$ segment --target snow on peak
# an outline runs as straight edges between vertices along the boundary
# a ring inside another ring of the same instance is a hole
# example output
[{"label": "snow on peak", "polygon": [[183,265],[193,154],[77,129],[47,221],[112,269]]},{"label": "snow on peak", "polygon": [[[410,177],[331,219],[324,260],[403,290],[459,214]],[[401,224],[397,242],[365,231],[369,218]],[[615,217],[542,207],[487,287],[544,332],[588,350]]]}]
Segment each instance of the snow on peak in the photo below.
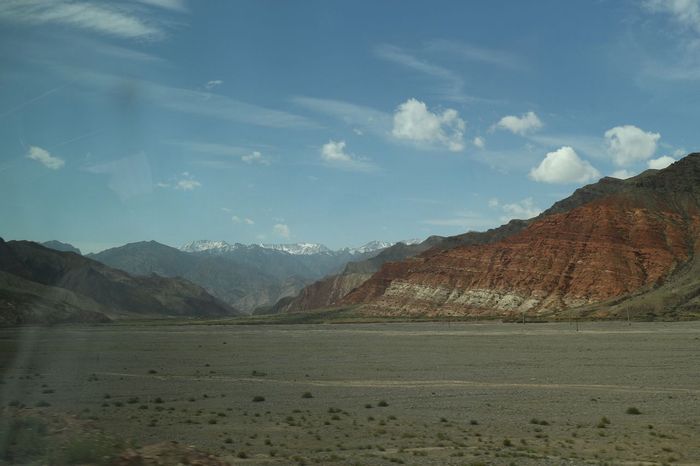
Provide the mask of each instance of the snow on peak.
[{"label": "snow on peak", "polygon": [[407,245],[417,244],[422,241],[418,239],[410,239],[396,242],[380,241],[379,240],[371,241],[359,247],[355,248],[350,248],[349,251],[352,254],[361,254],[373,252],[388,248],[398,243],[403,243]]},{"label": "snow on peak", "polygon": [[288,253],[294,255],[309,255],[326,253],[330,253],[332,251],[322,244],[312,243],[291,243],[289,244],[260,244],[260,247]]},{"label": "snow on peak", "polygon": [[238,244],[232,245],[224,241],[196,240],[184,245],[179,249],[186,252],[198,252],[221,253],[233,251],[237,248]]}]

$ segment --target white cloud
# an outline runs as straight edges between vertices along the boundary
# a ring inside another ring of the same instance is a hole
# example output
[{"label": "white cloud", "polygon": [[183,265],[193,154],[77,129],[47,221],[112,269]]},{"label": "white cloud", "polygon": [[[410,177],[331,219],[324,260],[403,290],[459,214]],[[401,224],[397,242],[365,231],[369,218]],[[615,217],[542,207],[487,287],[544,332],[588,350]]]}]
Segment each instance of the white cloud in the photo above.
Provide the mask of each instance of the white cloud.
[{"label": "white cloud", "polygon": [[248,218],[244,218],[243,221],[248,225],[254,225],[255,223],[252,219]]},{"label": "white cloud", "polygon": [[113,36],[132,39],[159,38],[164,36],[164,31],[151,20],[141,18],[136,15],[138,10],[122,5],[117,6],[104,2],[71,1],[61,0],[4,0],[0,5],[0,20],[16,23],[32,25],[57,24]]},{"label": "white cloud", "polygon": [[686,27],[691,28],[700,34],[700,2],[697,0],[647,0],[644,4],[647,9],[653,12],[670,14],[677,22]]},{"label": "white cloud", "polygon": [[321,158],[327,165],[338,168],[356,171],[370,171],[376,168],[368,161],[357,157],[345,151],[346,143],[345,141],[335,141],[331,140],[320,148]]},{"label": "white cloud", "polygon": [[192,179],[184,179],[178,181],[175,187],[175,189],[186,191],[191,191],[197,188],[201,187],[201,183],[199,181]]},{"label": "white cloud", "polygon": [[502,211],[508,215],[501,217],[502,221],[506,222],[512,219],[530,219],[542,213],[542,209],[541,209],[535,205],[533,199],[529,197],[518,202],[500,205]]},{"label": "white cloud", "polygon": [[291,233],[289,228],[288,225],[279,223],[273,226],[273,232],[277,235],[283,238],[287,239],[290,237]]},{"label": "white cloud", "polygon": [[646,132],[635,126],[631,125],[625,125],[612,128],[604,133],[608,153],[612,158],[615,164],[619,166],[624,166],[649,159],[655,153],[660,135],[659,133]]},{"label": "white cloud", "polygon": [[353,132],[357,135],[360,136],[364,135],[363,131],[361,129],[357,128],[353,128]]},{"label": "white cloud", "polygon": [[618,179],[624,180],[632,177],[636,175],[635,173],[630,171],[626,169],[621,169],[614,172],[613,172],[611,176]]},{"label": "white cloud", "polygon": [[51,155],[49,152],[42,148],[35,146],[30,146],[26,156],[30,159],[37,161],[44,165],[46,167],[53,170],[57,170],[63,167],[66,163],[62,159]]},{"label": "white cloud", "polygon": [[231,218],[231,220],[235,223],[241,223],[241,219],[237,215],[233,215]]},{"label": "white cloud", "polygon": [[490,208],[503,210],[502,211],[506,214],[499,219],[503,222],[507,222],[513,219],[527,219],[532,218],[542,213],[542,210],[534,204],[534,200],[530,197],[529,197],[518,202],[503,204],[502,205],[498,198],[493,198],[489,199],[488,204]]},{"label": "white cloud", "polygon": [[676,159],[668,155],[664,155],[656,159],[652,159],[648,161],[648,168],[653,169],[663,169],[667,167],[676,161]]},{"label": "white cloud", "polygon": [[244,163],[253,164],[255,163],[263,165],[270,165],[270,161],[266,158],[258,151],[253,152],[242,156],[241,159]]},{"label": "white cloud", "polygon": [[564,146],[557,150],[546,154],[539,166],[531,169],[529,176],[534,180],[539,182],[554,183],[584,183],[600,177],[600,172],[596,169],[588,162],[579,158],[574,149],[568,146]]},{"label": "white cloud", "polygon": [[543,126],[542,122],[534,112],[530,111],[518,117],[511,115],[506,116],[500,119],[499,122],[494,125],[494,128],[507,130],[515,134],[522,135],[538,130]]},{"label": "white cloud", "polygon": [[223,82],[222,80],[210,80],[204,85],[205,89],[210,90],[211,90],[220,85],[224,83]]},{"label": "white cloud", "polygon": [[394,115],[394,122],[392,134],[395,138],[412,141],[417,143],[444,146],[451,151],[461,151],[464,147],[464,137],[465,123],[459,116],[458,112],[453,109],[447,109],[440,114],[429,111],[425,103],[412,98],[399,105]]},{"label": "white cloud", "polygon": [[160,182],[156,183],[156,187],[163,188],[172,188],[176,190],[188,191],[192,191],[202,186],[200,182],[195,179],[189,172],[184,172],[178,176],[173,178],[168,182]]},{"label": "white cloud", "polygon": [[477,148],[482,149],[485,147],[485,141],[483,137],[478,136],[473,139],[473,143]]}]

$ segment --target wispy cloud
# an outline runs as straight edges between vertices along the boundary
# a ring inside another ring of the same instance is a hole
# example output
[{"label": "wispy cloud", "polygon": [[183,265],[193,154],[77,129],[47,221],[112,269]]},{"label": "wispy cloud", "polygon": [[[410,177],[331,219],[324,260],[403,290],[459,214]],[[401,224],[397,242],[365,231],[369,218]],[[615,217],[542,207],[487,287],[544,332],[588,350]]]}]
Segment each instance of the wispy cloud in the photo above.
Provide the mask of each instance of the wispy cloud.
[{"label": "wispy cloud", "polygon": [[292,102],[315,112],[333,117],[345,123],[349,126],[361,131],[385,137],[389,136],[392,126],[392,119],[391,115],[376,109],[369,107],[338,100],[317,98],[301,96],[291,98]]},{"label": "wispy cloud", "polygon": [[112,3],[59,0],[4,0],[0,5],[0,21],[37,26],[54,24],[128,39],[157,39],[165,37],[165,31],[153,18],[149,17],[137,8],[130,8],[127,3],[116,6]]},{"label": "wispy cloud", "polygon": [[153,186],[149,160],[143,152],[138,154],[120,159],[87,167],[85,171],[96,174],[104,174],[109,176],[108,187],[118,195],[120,199],[125,200],[143,194],[151,193]]},{"label": "wispy cloud", "polygon": [[201,153],[214,155],[229,156],[241,156],[250,150],[244,147],[231,145],[214,143],[194,141],[174,140],[168,140],[164,143],[184,149],[186,151]]},{"label": "wispy cloud", "polygon": [[178,12],[184,12],[188,11],[185,0],[136,0],[141,3],[145,4]]},{"label": "wispy cloud", "polygon": [[105,92],[113,92],[124,95],[125,90],[129,90],[124,99],[143,99],[166,109],[201,116],[267,127],[280,128],[318,128],[317,124],[305,117],[278,110],[270,109],[236,100],[219,94],[169,86],[141,79],[130,78],[77,68],[56,65],[55,69],[67,79],[87,87]]},{"label": "wispy cloud", "polygon": [[50,95],[64,87],[65,86],[58,86],[42,93],[32,98],[1,113],[0,114],[0,118],[6,117],[30,105],[35,102],[44,98]]},{"label": "wispy cloud", "polygon": [[480,101],[487,102],[495,102],[490,99],[486,99],[466,94],[464,91],[464,80],[461,75],[448,68],[418,57],[415,53],[409,52],[399,47],[389,44],[382,44],[374,48],[375,55],[382,59],[410,69],[427,76],[436,80],[438,84],[435,89],[435,94],[443,99],[460,103]]},{"label": "wispy cloud", "polygon": [[445,40],[435,40],[428,42],[426,48],[427,51],[444,53],[462,60],[479,62],[513,70],[521,70],[527,67],[524,61],[517,55],[504,51],[461,42]]},{"label": "wispy cloud", "polygon": [[204,88],[207,90],[211,90],[218,86],[222,85],[224,81],[222,80],[211,80],[206,83],[205,82]]},{"label": "wispy cloud", "polygon": [[444,67],[419,58],[412,54],[396,46],[388,44],[383,44],[376,47],[374,50],[375,55],[382,59],[413,70],[438,80],[441,83],[438,88],[438,93],[450,100],[463,101],[473,100],[473,97],[463,95],[464,81],[459,75],[449,69]]}]

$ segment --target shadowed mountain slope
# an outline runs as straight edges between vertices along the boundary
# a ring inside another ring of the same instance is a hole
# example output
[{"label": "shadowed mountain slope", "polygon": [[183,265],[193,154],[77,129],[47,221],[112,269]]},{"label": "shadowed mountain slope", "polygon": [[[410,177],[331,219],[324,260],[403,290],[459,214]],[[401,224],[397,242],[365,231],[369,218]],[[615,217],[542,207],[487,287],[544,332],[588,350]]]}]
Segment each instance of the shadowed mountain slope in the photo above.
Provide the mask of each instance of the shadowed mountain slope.
[{"label": "shadowed mountain slope", "polygon": [[118,316],[221,316],[236,315],[238,311],[213,297],[200,287],[180,278],[166,278],[157,276],[135,277],[74,253],[56,251],[28,241],[15,241],[5,242],[0,239],[0,273],[2,271],[0,311],[6,321],[20,323],[37,321],[46,322],[72,320],[104,321],[105,315]]}]

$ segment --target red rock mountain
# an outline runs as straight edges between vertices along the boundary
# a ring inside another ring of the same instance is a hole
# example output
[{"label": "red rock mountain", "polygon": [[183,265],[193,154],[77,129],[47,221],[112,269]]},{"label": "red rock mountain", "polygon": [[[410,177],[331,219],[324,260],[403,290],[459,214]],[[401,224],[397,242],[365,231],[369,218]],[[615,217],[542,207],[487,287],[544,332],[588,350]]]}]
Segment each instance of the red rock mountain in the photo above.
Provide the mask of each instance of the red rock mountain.
[{"label": "red rock mountain", "polygon": [[[574,195],[528,223],[521,229],[494,242],[445,248],[436,247],[408,260],[386,263],[368,280],[339,301],[342,305],[361,304],[361,312],[374,315],[485,315],[509,317],[525,313],[529,315],[549,315],[561,310],[618,300],[661,288],[682,275],[688,283],[700,284],[700,277],[694,276],[696,254],[700,249],[700,154],[692,154],[663,170],[650,170],[627,181],[607,179],[580,190]],[[688,291],[688,299],[696,299],[692,292]]]}]

